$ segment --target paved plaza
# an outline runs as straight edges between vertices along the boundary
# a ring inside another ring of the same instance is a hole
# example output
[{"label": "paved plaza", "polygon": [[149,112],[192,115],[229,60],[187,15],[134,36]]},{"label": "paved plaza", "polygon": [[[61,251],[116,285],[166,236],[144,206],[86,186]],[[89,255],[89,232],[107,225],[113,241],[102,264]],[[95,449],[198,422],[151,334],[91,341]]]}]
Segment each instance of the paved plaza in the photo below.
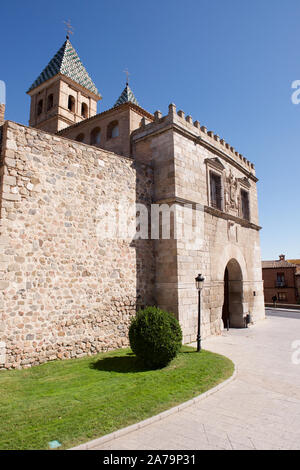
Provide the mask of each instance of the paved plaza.
[{"label": "paved plaza", "polygon": [[291,343],[300,339],[300,312],[267,310],[267,319],[248,329],[233,329],[218,337],[212,337],[203,342],[204,348],[225,355],[233,360],[237,368],[237,378],[226,387],[196,404],[155,423],[97,447],[94,449],[135,449],[155,450],[206,449],[300,449],[300,365],[293,364],[292,355],[297,358]]}]

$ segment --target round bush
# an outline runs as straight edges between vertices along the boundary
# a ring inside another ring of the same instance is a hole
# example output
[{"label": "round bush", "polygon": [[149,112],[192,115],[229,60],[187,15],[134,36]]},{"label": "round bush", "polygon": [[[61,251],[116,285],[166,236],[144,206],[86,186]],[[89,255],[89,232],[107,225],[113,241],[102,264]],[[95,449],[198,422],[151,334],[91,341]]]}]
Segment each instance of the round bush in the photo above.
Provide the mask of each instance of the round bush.
[{"label": "round bush", "polygon": [[138,311],[137,315],[132,319],[129,331],[129,337],[131,349],[136,355],[147,367],[156,368],[164,367],[174,358],[175,358],[181,347],[182,341],[182,333],[180,325],[177,319],[171,314],[165,311],[155,307],[148,307],[143,310]]}]

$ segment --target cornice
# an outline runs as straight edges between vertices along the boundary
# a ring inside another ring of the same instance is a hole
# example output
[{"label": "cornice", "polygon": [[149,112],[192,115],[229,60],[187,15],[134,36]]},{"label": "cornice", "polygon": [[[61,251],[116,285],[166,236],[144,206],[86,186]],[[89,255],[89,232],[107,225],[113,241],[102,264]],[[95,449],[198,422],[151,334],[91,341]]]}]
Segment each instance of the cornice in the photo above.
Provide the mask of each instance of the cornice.
[{"label": "cornice", "polygon": [[60,131],[58,131],[58,134],[62,133],[67,130],[69,131],[70,130],[80,126],[81,125],[87,124],[93,121],[94,120],[98,119],[110,114],[114,114],[115,113],[126,109],[129,108],[133,109],[135,111],[143,117],[145,116],[146,117],[151,120],[154,120],[154,116],[139,106],[134,104],[135,103],[128,102],[115,107],[109,109],[81,121],[73,124],[67,128],[63,129]]},{"label": "cornice", "polygon": [[184,129],[177,125],[173,123],[174,130],[183,135],[194,141],[194,142],[199,144],[211,151],[213,153],[222,158],[233,166],[235,167],[245,174],[248,178],[252,179],[255,183],[258,182],[258,178],[233,159],[220,149],[215,147],[207,141],[200,136],[196,136],[190,132],[186,129]]},{"label": "cornice", "polygon": [[78,83],[69,77],[61,73],[59,73],[51,77],[33,89],[26,92],[26,94],[27,94],[31,96],[35,95],[38,91],[43,89],[50,85],[50,84],[55,82],[59,79],[64,80],[72,86],[81,90],[82,90],[83,94],[85,94],[89,95],[95,99],[97,101],[101,100],[103,96],[99,96],[94,93],[88,89]]},{"label": "cornice", "polygon": [[204,211],[209,214],[217,217],[222,218],[225,220],[230,220],[244,227],[253,229],[259,231],[263,228],[244,219],[232,215],[219,210],[208,206],[204,206]]},{"label": "cornice", "polygon": [[225,168],[221,161],[220,161],[218,157],[214,157],[216,158],[207,158],[203,161],[209,166],[222,171],[226,169]]},{"label": "cornice", "polygon": [[154,201],[155,204],[176,204],[183,205],[187,204],[191,205],[194,210],[198,210],[203,211],[213,216],[226,220],[230,220],[244,227],[259,231],[263,228],[259,226],[239,217],[237,217],[219,210],[196,202],[191,200],[186,199],[175,196],[175,197],[160,199]]}]

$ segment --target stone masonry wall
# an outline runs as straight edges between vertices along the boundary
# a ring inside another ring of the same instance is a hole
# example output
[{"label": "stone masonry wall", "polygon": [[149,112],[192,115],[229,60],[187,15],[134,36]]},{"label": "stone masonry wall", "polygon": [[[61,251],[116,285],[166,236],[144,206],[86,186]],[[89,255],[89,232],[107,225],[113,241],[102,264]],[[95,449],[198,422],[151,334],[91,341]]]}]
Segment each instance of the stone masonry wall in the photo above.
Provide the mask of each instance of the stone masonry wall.
[{"label": "stone masonry wall", "polygon": [[151,168],[144,164],[136,164],[130,159],[93,147],[7,121],[4,126],[1,168],[1,184],[2,190],[1,209],[0,260],[0,368],[25,367],[51,360],[77,357],[128,345],[127,332],[131,316],[135,314],[137,305],[151,304],[154,281],[154,262],[152,242],[147,240],[105,238],[97,233],[97,227],[103,223],[103,217],[110,208],[104,204],[117,204],[120,198],[133,207],[136,201],[149,205],[152,197],[153,177]]},{"label": "stone masonry wall", "polygon": [[[177,198],[195,202],[200,206],[198,211],[192,211],[191,220],[197,220],[197,229],[192,240],[183,238],[177,242],[178,302],[178,317],[183,327],[185,341],[190,341],[195,338],[197,321],[197,295],[194,284],[194,279],[199,271],[205,278],[205,287],[202,294],[202,333],[203,337],[220,333],[223,329],[222,316],[222,309],[224,301],[224,275],[227,264],[233,259],[237,261],[242,271],[242,300],[240,325],[243,325],[243,317],[250,313],[255,322],[264,317],[263,286],[262,281],[259,230],[244,225],[237,210],[234,214],[237,220],[228,219],[222,217],[230,211],[220,211],[206,212],[206,208],[210,207],[208,180],[210,169],[205,162],[217,156],[201,145],[197,145],[192,141],[178,133],[174,133],[175,189]],[[250,205],[251,223],[258,225],[258,217],[256,183],[249,178],[248,187]],[[246,175],[239,169],[222,159],[224,184],[224,195],[226,190],[225,179],[231,173],[237,182]],[[178,225],[182,224],[179,218]]]},{"label": "stone masonry wall", "polygon": [[1,104],[0,102],[0,125],[1,127],[4,122],[5,118],[5,104]]},{"label": "stone masonry wall", "polygon": [[[135,156],[140,161],[152,161],[154,166],[154,198],[157,203],[172,205],[176,214],[175,223],[178,236],[176,240],[160,240],[156,242],[156,280],[158,281],[159,272],[158,268],[161,264],[161,283],[156,282],[158,304],[162,303],[163,307],[175,313],[183,328],[184,342],[195,341],[197,332],[197,292],[195,288],[195,278],[200,272],[205,278],[202,300],[201,331],[203,337],[221,333],[224,326],[222,320],[222,312],[224,301],[224,276],[226,267],[232,260],[232,265],[240,268],[241,280],[235,272],[230,271],[230,306],[232,319],[236,320],[234,309],[238,309],[238,325],[242,327],[246,315],[250,313],[254,322],[264,318],[264,305],[260,250],[256,180],[254,166],[223,139],[211,132],[181,111],[176,112],[176,105],[170,104],[168,115],[162,116],[160,112],[154,113],[155,121],[134,132],[133,137]],[[223,205],[222,210],[215,210],[210,203],[209,175],[211,170],[220,174],[222,182]],[[241,189],[245,189],[249,193],[250,212],[250,221],[244,220],[241,213],[240,194]],[[190,234],[186,236],[185,229],[190,228]]]}]

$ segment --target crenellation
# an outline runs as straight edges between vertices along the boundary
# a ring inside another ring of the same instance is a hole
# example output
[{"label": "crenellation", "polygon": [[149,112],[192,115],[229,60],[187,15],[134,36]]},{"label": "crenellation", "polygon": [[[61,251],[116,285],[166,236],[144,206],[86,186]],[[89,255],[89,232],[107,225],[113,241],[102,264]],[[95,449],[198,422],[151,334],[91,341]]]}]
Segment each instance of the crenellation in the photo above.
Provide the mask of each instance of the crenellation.
[{"label": "crenellation", "polygon": [[[239,152],[222,138],[217,134],[212,131],[207,131],[207,127],[203,125],[201,126],[199,121],[193,121],[190,115],[185,116],[185,112],[183,110],[179,110],[176,114],[176,107],[173,103],[169,105],[169,111],[168,115],[164,118],[160,116],[160,120],[164,119],[168,117],[168,122],[175,122],[179,125],[179,121],[176,120],[176,116],[180,118],[187,126],[191,126],[191,131],[193,128],[193,133],[197,129],[200,138],[202,133],[207,136],[211,140],[213,144],[221,147],[225,147],[230,153],[231,158],[233,158],[244,165],[249,166],[246,161],[240,158]],[[152,123],[146,125],[147,129],[153,128]],[[160,121],[155,120],[156,123]],[[251,164],[250,165],[250,169],[252,169]]]},{"label": "crenellation", "polygon": [[162,118],[162,114],[161,111],[158,110],[154,112],[154,117],[156,122],[160,120]]},{"label": "crenellation", "polygon": [[[155,119],[153,123],[148,123],[141,128],[146,131],[143,137],[140,129],[133,132],[133,141],[135,141],[137,134],[141,138],[146,136],[163,128],[164,125],[168,123],[174,123],[182,126],[187,130],[194,134],[196,138],[200,139],[198,142],[202,140],[208,142],[216,148],[222,151],[224,147],[228,152],[228,156],[233,159],[238,163],[247,168],[247,171],[252,171],[251,163],[247,164],[247,159],[241,158],[239,152],[222,138],[217,134],[212,131],[207,131],[206,126],[200,125],[199,121],[193,121],[190,115],[185,116],[184,111],[180,110],[176,113],[176,108],[174,104],[170,104],[169,107],[169,115]],[[175,115],[173,112],[175,109]]]},{"label": "crenellation", "polygon": [[168,112],[169,116],[174,117],[176,114],[176,105],[173,103],[171,103],[168,108]]}]

